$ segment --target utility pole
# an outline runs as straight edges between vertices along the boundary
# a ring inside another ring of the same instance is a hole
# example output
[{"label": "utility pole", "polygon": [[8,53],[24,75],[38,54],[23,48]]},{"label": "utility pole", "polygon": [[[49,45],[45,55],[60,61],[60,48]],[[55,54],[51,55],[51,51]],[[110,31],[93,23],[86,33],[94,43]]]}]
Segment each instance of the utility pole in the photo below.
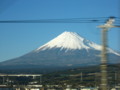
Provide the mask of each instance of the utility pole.
[{"label": "utility pole", "polygon": [[120,27],[120,26],[113,26],[113,22],[115,21],[114,17],[110,17],[107,21],[106,24],[98,26],[98,27],[102,29],[102,46],[101,59],[101,81],[100,90],[108,90],[108,86],[107,75],[107,61],[108,63],[107,56],[107,31],[111,28],[116,27]]},{"label": "utility pole", "polygon": [[102,47],[101,60],[101,89],[104,90],[109,90],[107,89],[108,85],[106,84],[108,84],[107,79],[107,47],[106,49],[107,45],[107,30],[109,29],[103,28],[102,33]]},{"label": "utility pole", "polygon": [[81,83],[83,80],[82,75],[83,77],[82,71],[81,74]]},{"label": "utility pole", "polygon": [[117,83],[117,72],[115,70],[115,87]]}]

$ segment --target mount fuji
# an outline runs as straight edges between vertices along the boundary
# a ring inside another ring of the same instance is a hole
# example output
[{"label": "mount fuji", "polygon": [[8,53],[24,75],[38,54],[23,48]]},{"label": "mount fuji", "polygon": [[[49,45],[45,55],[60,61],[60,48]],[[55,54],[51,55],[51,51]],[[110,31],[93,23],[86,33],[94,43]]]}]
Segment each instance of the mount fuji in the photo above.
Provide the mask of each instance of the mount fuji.
[{"label": "mount fuji", "polygon": [[[17,68],[36,68],[34,67],[44,68],[42,69],[46,68],[50,69],[51,68],[58,68],[65,67],[69,68],[74,67],[85,66],[98,65],[100,64],[100,60],[101,46],[82,37],[78,34],[74,32],[70,32],[66,31],[64,32],[52,40],[36,49],[32,51],[31,52],[19,57],[9,60],[5,61],[0,63],[0,66],[5,67],[14,68],[18,67]],[[108,57],[109,57],[108,63],[112,64],[119,63],[120,63],[119,58],[120,60],[120,54],[113,50],[109,48],[107,49],[108,53]]]}]

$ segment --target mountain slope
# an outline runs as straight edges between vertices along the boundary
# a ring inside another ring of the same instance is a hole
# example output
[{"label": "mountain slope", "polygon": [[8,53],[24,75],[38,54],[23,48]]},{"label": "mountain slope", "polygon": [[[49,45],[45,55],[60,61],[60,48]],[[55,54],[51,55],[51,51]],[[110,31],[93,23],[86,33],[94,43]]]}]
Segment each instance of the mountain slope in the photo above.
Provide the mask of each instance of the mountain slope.
[{"label": "mountain slope", "polygon": [[[72,32],[68,32],[66,31],[64,32],[52,40],[40,47],[35,50],[36,52],[40,52],[38,51],[54,48],[60,48],[62,51],[62,49],[71,50],[76,50],[79,49],[77,50],[86,49],[87,50],[92,49],[101,51],[101,47],[102,49],[101,45],[99,45],[84,38],[77,34],[78,33]],[[110,53],[113,53],[117,55],[120,55],[120,54],[116,52],[111,49],[108,49],[109,54]]]},{"label": "mountain slope", "polygon": [[[0,63],[0,65],[4,67],[5,66],[18,67],[16,68],[28,67],[32,68],[33,67],[46,68],[50,68],[67,67],[74,67],[83,66],[96,65],[100,64],[100,60],[101,46],[96,44],[95,43],[88,40],[87,40],[76,33],[72,32],[64,32],[52,40],[42,46],[41,46],[35,50],[27,54],[17,58]],[[119,62],[120,54],[116,52],[111,49],[108,49],[109,57],[109,63],[117,63]]]}]

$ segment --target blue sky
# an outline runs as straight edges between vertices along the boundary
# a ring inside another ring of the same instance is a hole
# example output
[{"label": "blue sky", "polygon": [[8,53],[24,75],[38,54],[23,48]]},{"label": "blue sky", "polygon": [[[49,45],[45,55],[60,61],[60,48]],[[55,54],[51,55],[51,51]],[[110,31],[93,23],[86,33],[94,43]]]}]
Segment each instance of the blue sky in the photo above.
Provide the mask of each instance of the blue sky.
[{"label": "blue sky", "polygon": [[[105,17],[114,16],[118,17],[120,16],[119,7],[119,0],[0,0],[0,20],[28,20],[49,19],[56,19],[77,18],[86,18],[101,17]],[[87,39],[96,43],[101,44],[101,31],[97,26],[105,23],[0,23],[0,61],[2,61],[18,57],[27,53],[39,47],[63,32],[66,31],[76,32]],[[115,50],[120,51],[119,42],[119,33],[120,29],[116,28],[114,28],[108,32],[109,47],[113,48]]]}]

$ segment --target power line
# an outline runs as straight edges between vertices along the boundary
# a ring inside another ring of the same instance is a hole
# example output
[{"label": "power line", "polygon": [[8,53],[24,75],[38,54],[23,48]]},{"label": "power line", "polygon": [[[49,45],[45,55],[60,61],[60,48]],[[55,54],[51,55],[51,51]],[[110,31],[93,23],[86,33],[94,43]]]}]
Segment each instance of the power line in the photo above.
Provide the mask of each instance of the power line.
[{"label": "power line", "polygon": [[96,21],[48,21],[34,20],[19,20],[21,21],[15,20],[16,21],[13,20],[11,21],[0,21],[0,23],[103,23],[105,22],[101,22],[94,20]]},{"label": "power line", "polygon": [[[0,23],[105,23],[106,21],[109,17],[94,17],[90,18],[72,18],[58,19],[46,19],[32,20],[0,20]],[[118,17],[114,17],[116,20],[115,24],[119,25],[120,23],[120,18]]]},{"label": "power line", "polygon": [[93,18],[75,18],[61,19],[47,19],[33,20],[0,20],[0,23],[105,23],[106,19],[108,19],[108,17],[95,17]]}]

